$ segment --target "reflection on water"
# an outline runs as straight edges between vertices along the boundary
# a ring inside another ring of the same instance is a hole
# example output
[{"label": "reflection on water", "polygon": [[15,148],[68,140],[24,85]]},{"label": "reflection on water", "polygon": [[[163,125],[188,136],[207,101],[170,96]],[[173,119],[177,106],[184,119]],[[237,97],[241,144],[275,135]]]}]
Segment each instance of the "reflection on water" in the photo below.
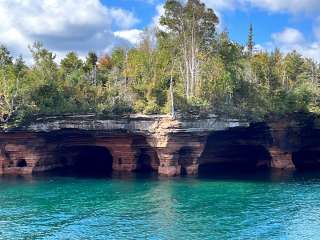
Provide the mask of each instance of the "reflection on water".
[{"label": "reflection on water", "polygon": [[320,228],[320,174],[316,172],[308,173],[275,171],[266,173],[242,173],[217,174],[195,178],[162,178],[155,175],[150,176],[142,175],[114,175],[104,178],[54,176],[6,177],[0,178],[0,239],[193,239],[317,239]]}]

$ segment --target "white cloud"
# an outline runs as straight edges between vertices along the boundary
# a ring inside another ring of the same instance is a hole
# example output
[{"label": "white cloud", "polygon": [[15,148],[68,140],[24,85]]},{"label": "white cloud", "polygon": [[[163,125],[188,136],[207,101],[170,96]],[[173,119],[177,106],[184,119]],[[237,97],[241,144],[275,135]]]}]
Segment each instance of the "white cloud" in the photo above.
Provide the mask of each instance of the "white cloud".
[{"label": "white cloud", "polygon": [[304,13],[315,13],[319,12],[320,8],[320,0],[203,0],[204,3],[209,7],[214,9],[218,12],[229,10],[240,10],[238,9],[244,10],[250,7],[254,7],[258,8],[272,12],[282,12],[299,13],[303,12]]},{"label": "white cloud", "polygon": [[320,62],[320,42],[314,42],[304,46],[297,50],[302,54],[307,57],[311,58],[319,62]]},{"label": "white cloud", "polygon": [[152,19],[151,25],[150,26],[151,28],[155,27],[163,31],[166,31],[165,27],[160,25],[160,20],[162,15],[163,16],[165,13],[164,5],[162,4],[160,4],[156,6],[156,14]]},{"label": "white cloud", "polygon": [[141,40],[142,35],[143,31],[138,29],[133,29],[129,30],[125,30],[119,31],[114,32],[114,36],[122,38],[128,41],[132,44],[134,45],[138,44]]},{"label": "white cloud", "polygon": [[207,7],[211,8],[217,11],[226,10],[232,10],[238,7],[239,2],[243,0],[203,0]]},{"label": "white cloud", "polygon": [[[285,12],[294,14],[303,13],[312,13],[317,14],[320,10],[320,0],[203,0],[207,7],[214,9],[220,20],[218,30],[222,30],[224,26],[223,21],[222,23],[224,11],[242,10],[246,10],[250,8],[259,8],[267,11],[284,13]],[[279,48],[286,53],[296,50],[306,57],[312,58],[320,62],[320,15],[314,22],[314,34],[317,40],[311,41],[307,41],[302,33],[298,29],[287,27],[282,32],[272,33],[270,42],[257,44],[254,49],[263,50],[272,51],[275,47]],[[160,17],[164,12],[163,5],[157,5],[157,14],[153,20],[153,25],[158,26]]]},{"label": "white cloud", "polygon": [[299,44],[303,43],[305,40],[303,35],[299,30],[292,28],[285,28],[284,31],[277,33],[273,33],[271,37],[273,37],[272,38],[276,44],[286,44],[290,45]]},{"label": "white cloud", "polygon": [[286,28],[281,32],[272,34],[271,37],[272,41],[266,43],[261,45],[263,49],[271,51],[277,48],[281,49],[284,53],[288,53],[294,50],[295,50],[301,54],[306,57],[311,58],[319,62],[320,62],[320,41],[307,42],[302,33],[298,30],[293,28]]},{"label": "white cloud", "polygon": [[46,47],[58,53],[63,53],[67,51],[76,51],[83,55],[90,50],[102,51],[116,45],[127,45],[131,43],[127,39],[113,33],[113,29],[122,30],[128,30],[133,27],[139,21],[131,12],[118,8],[110,8],[103,5],[100,0],[0,0],[0,43],[7,45],[12,52],[16,55],[21,53],[26,56],[30,56],[27,46],[35,41],[40,41],[44,43]]},{"label": "white cloud", "polygon": [[[109,51],[116,46],[125,46],[138,44],[142,31],[134,27],[139,21],[132,12],[119,8],[114,8],[103,5],[101,0],[0,0],[0,43],[7,45],[14,55],[22,54],[26,57],[30,56],[27,46],[35,41],[41,41],[51,50],[55,51],[59,56],[68,51],[75,51],[82,55],[91,50],[95,50],[99,53],[105,51]],[[308,13],[315,12],[320,10],[320,0],[203,0],[209,7],[214,9],[221,21],[224,11],[257,7],[268,11],[297,13],[301,12]],[[319,52],[320,40],[320,17],[314,20],[314,33],[316,40],[312,42],[306,40],[301,32],[293,28],[287,28],[282,32],[272,34],[270,43],[262,44],[262,47],[268,48],[276,46],[286,51],[296,49],[305,55],[320,60]],[[150,25],[160,27],[159,23],[160,17],[164,12],[163,4],[159,4],[160,0],[133,0],[155,5],[157,12]],[[223,24],[219,23],[218,29],[223,30]]]},{"label": "white cloud", "polygon": [[256,7],[270,11],[275,12],[289,12],[293,13],[306,12],[316,12],[320,10],[320,0],[203,0],[206,5],[210,7],[219,11],[224,10],[231,10],[252,7]]},{"label": "white cloud", "polygon": [[[258,7],[264,9],[275,12],[289,12],[294,13],[303,12],[307,13],[308,12],[316,12],[320,10],[320,1],[318,0],[236,0],[240,3],[248,5],[248,4],[254,7]],[[226,0],[229,1],[231,0]]]},{"label": "white cloud", "polygon": [[164,5],[162,4],[158,5],[156,7],[156,14],[153,18],[152,21],[152,25],[157,26],[159,26],[160,22],[160,20],[161,16],[165,14],[165,12]]},{"label": "white cloud", "polygon": [[[260,44],[255,44],[254,46],[254,50],[259,52],[263,51],[267,51],[266,50],[265,46],[264,46]],[[245,47],[246,49],[248,48],[246,47]]]},{"label": "white cloud", "polygon": [[[215,10],[221,20],[223,17],[223,11],[243,10],[247,10],[251,8],[259,8],[271,12],[298,14],[307,14],[316,15],[320,10],[320,0],[203,0],[207,6]],[[254,47],[258,50],[274,50],[275,47],[279,48],[286,53],[296,50],[303,55],[316,60],[320,62],[320,15],[317,19],[315,17],[313,31],[315,37],[313,41],[307,41],[302,33],[298,29],[292,28],[286,28],[281,32],[271,34],[271,41],[263,44],[258,44]],[[220,24],[220,30],[221,28],[222,24]]]},{"label": "white cloud", "polygon": [[133,15],[133,13],[126,11],[122,9],[116,8],[118,9],[113,8],[108,11],[110,13],[106,15],[110,15],[113,20],[116,24],[118,26],[123,29],[127,29],[130,28],[140,21]]}]

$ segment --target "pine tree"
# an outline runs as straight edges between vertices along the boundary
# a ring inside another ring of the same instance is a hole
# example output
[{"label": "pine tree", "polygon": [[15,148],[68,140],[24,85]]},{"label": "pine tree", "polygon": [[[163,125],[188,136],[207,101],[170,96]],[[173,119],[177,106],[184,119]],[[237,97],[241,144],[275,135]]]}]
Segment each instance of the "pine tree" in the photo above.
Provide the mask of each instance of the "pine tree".
[{"label": "pine tree", "polygon": [[9,65],[12,65],[13,61],[12,60],[12,56],[11,56],[9,51],[4,45],[0,45],[0,65],[2,68]]},{"label": "pine tree", "polygon": [[253,30],[253,26],[254,25],[250,24],[249,29],[248,38],[247,47],[250,55],[254,54],[253,53],[254,45],[254,37]]},{"label": "pine tree", "polygon": [[61,60],[60,67],[64,74],[69,74],[77,70],[81,69],[81,68],[83,65],[83,63],[81,59],[79,59],[78,55],[74,52],[69,52],[64,59]]}]

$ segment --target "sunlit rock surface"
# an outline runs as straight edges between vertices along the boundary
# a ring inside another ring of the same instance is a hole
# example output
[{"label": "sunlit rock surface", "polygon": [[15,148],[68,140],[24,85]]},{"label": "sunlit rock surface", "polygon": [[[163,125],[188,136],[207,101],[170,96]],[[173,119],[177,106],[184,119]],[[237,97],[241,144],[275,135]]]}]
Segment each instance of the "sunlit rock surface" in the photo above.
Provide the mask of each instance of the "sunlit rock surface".
[{"label": "sunlit rock surface", "polygon": [[0,134],[0,174],[29,174],[59,169],[74,169],[78,171],[102,172],[129,172],[138,171],[149,172],[153,171],[165,176],[196,175],[200,172],[229,169],[239,171],[274,168],[280,169],[309,168],[315,168],[320,167],[320,130],[319,125],[315,119],[302,123],[295,120],[282,120],[266,123],[249,124],[248,122],[231,119],[221,119],[211,116],[205,118],[173,119],[168,116],[150,116],[134,115],[124,118],[104,120],[97,120],[88,114],[84,116],[67,116],[62,119],[56,117],[39,119],[27,126],[21,128],[2,130]]}]

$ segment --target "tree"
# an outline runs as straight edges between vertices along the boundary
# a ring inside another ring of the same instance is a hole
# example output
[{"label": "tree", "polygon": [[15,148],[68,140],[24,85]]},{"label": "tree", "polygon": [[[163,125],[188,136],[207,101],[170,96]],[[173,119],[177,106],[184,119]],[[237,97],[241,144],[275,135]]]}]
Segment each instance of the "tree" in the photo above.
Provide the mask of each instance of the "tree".
[{"label": "tree", "polygon": [[67,54],[65,58],[61,60],[60,66],[63,73],[64,74],[69,74],[73,72],[82,68],[83,64],[82,60],[81,59],[80,60],[78,56],[75,52],[71,52]]},{"label": "tree", "polygon": [[111,73],[113,67],[111,58],[108,54],[104,54],[98,59],[97,66],[97,81],[102,84],[105,85],[108,83],[109,88],[110,87],[114,87],[112,86],[114,83],[111,78],[112,78]]},{"label": "tree", "polygon": [[237,43],[230,40],[229,38],[229,34],[226,30],[219,34],[218,37],[216,45],[216,51],[218,56],[220,57],[224,64],[226,71],[230,74],[230,78],[235,82],[242,78],[243,72],[243,66],[242,61],[244,60],[243,47]]},{"label": "tree", "polygon": [[20,80],[24,75],[26,68],[27,68],[24,63],[21,57],[17,58],[13,63],[13,58],[10,53],[8,49],[2,44],[0,47],[0,117],[0,121],[8,121],[11,117],[13,113],[18,107],[17,98],[18,98],[19,84]]},{"label": "tree", "polygon": [[276,48],[271,54],[269,59],[269,63],[271,66],[271,74],[269,83],[270,85],[270,89],[273,93],[274,92],[278,90],[281,89],[281,81],[283,73],[283,56],[279,49]]},{"label": "tree", "polygon": [[284,60],[284,71],[283,85],[284,83],[286,89],[288,89],[292,88],[294,84],[296,84],[304,70],[305,65],[304,64],[304,60],[301,54],[300,55],[297,51],[293,51],[286,56]]},{"label": "tree", "polygon": [[180,66],[185,86],[186,97],[189,98],[194,96],[196,91],[196,87],[199,82],[199,71],[201,63],[199,56],[201,51],[205,52],[210,48],[214,40],[216,27],[218,23],[218,18],[212,9],[206,8],[206,6],[198,0],[188,0],[184,5],[182,2],[175,0],[169,0],[164,4],[165,13],[160,20],[160,24],[168,29],[170,33],[166,34],[162,33],[162,36],[173,35],[177,44],[176,47],[179,51],[181,58]]},{"label": "tree", "polygon": [[85,64],[84,65],[84,69],[88,76],[87,77],[91,82],[94,85],[96,85],[97,81],[97,64],[98,58],[96,53],[94,52],[89,52],[86,58]]},{"label": "tree", "polygon": [[19,96],[21,81],[23,80],[27,73],[28,68],[25,63],[21,55],[17,58],[16,58],[13,66],[16,80],[15,82],[14,91],[11,101],[12,108],[16,109],[17,108],[19,103],[17,103]]},{"label": "tree", "polygon": [[97,54],[94,52],[89,52],[86,58],[85,65],[85,69],[88,71],[92,71],[96,65],[98,60]]},{"label": "tree", "polygon": [[110,56],[106,54],[102,56],[101,56],[98,61],[98,69],[104,71],[109,71],[111,70],[113,66],[112,65],[112,61]]},{"label": "tree", "polygon": [[13,58],[10,54],[9,50],[3,45],[0,45],[0,67],[2,68],[6,66],[14,64],[13,63]]},{"label": "tree", "polygon": [[29,47],[33,57],[34,63],[33,67],[35,76],[33,77],[37,78],[35,82],[40,82],[44,83],[50,81],[54,82],[58,80],[58,67],[55,61],[56,55],[55,55],[51,52],[45,48],[44,48],[42,43],[38,42],[36,42],[30,47]]},{"label": "tree", "polygon": [[115,48],[112,53],[111,58],[112,65],[115,67],[119,70],[119,72],[123,71],[125,62],[126,56],[127,55],[125,49],[121,48]]},{"label": "tree", "polygon": [[128,79],[128,74],[126,70],[127,69],[128,61],[128,50],[123,48],[115,48],[112,53],[111,58],[112,65],[114,66],[115,77],[117,82],[120,81],[124,80],[125,82],[125,87],[127,87]]},{"label": "tree", "polygon": [[254,40],[253,25],[251,24],[250,23],[248,36],[247,47],[248,51],[251,57],[252,53],[253,55],[254,45]]},{"label": "tree", "polygon": [[28,68],[22,56],[21,55],[19,56],[15,59],[14,65],[15,73],[17,75],[24,73],[25,73]]},{"label": "tree", "polygon": [[29,68],[21,57],[14,59],[7,48],[0,44],[0,118],[4,121],[18,122],[38,114],[95,113],[99,116],[136,112],[136,113],[153,114],[166,113],[174,116],[176,111],[183,114],[189,113],[214,114],[226,117],[243,118],[247,120],[262,121],[269,115],[281,116],[298,111],[308,111],[320,114],[320,66],[316,61],[304,57],[296,51],[284,55],[278,48],[272,52],[262,51],[254,53],[254,41],[253,26],[249,25],[248,41],[245,46],[231,40],[227,30],[217,33],[216,28],[218,19],[213,10],[209,9],[199,0],[167,0],[164,6],[165,12],[160,21],[164,28],[158,29],[155,40],[153,31],[146,30],[142,36],[142,40],[133,48],[114,48],[110,56],[106,54],[98,58],[94,52],[89,52],[84,62],[73,52],[68,53],[58,66],[54,54],[37,41],[30,49],[33,57],[33,63]]}]

